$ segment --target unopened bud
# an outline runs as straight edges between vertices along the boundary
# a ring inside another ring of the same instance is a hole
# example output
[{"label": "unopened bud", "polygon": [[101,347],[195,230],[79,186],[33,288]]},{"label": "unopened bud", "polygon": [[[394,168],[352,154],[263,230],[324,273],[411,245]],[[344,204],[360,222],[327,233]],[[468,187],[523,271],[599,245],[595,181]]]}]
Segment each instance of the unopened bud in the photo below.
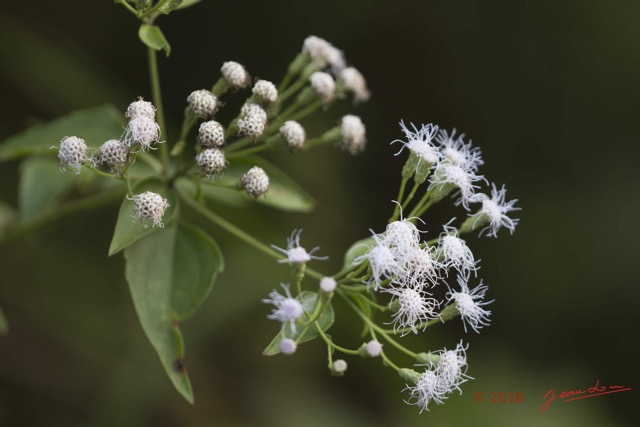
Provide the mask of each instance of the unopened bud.
[{"label": "unopened bud", "polygon": [[141,96],[137,101],[132,102],[128,107],[125,113],[125,117],[129,120],[131,120],[136,117],[143,116],[153,120],[155,120],[156,109],[151,102],[146,101],[145,102]]},{"label": "unopened bud", "polygon": [[334,361],[330,368],[333,376],[343,376],[346,371],[348,367],[347,363],[344,359],[339,359]]},{"label": "unopened bud", "polygon": [[206,148],[196,156],[196,163],[198,171],[203,175],[207,177],[212,177],[223,171],[226,167],[226,160],[222,150],[215,148]]},{"label": "unopened bud", "polygon": [[108,140],[99,147],[95,162],[109,166],[113,172],[118,173],[122,170],[128,159],[129,153],[129,149],[126,144],[123,143],[118,140]]},{"label": "unopened bud", "polygon": [[265,171],[261,167],[254,166],[242,176],[240,184],[242,189],[250,196],[254,198],[257,198],[263,195],[268,191],[269,185],[269,179]]},{"label": "unopened bud", "polygon": [[269,81],[265,80],[258,80],[254,85],[252,91],[254,95],[259,101],[262,104],[267,106],[272,104],[276,102],[278,97],[278,93],[277,89],[273,83]]},{"label": "unopened bud", "polygon": [[267,114],[263,108],[256,104],[245,104],[242,109],[241,113],[241,117],[237,124],[239,133],[248,136],[256,141],[261,137],[265,129],[267,121]]},{"label": "unopened bud", "polygon": [[61,141],[58,150],[59,150],[58,157],[60,161],[60,168],[63,170],[68,168],[76,174],[80,173],[80,170],[84,162],[88,148],[84,140],[75,136],[71,136],[69,137],[64,137]]},{"label": "unopened bud", "polygon": [[285,122],[280,128],[279,130],[288,147],[292,151],[296,151],[302,149],[306,139],[306,133],[304,129],[298,122],[289,120]]},{"label": "unopened bud", "polygon": [[336,89],[335,82],[333,78],[330,74],[323,72],[314,72],[309,78],[310,83],[312,88],[313,88],[324,105],[326,105],[334,98]]},{"label": "unopened bud", "polygon": [[235,90],[248,87],[251,81],[251,77],[246,70],[242,65],[236,62],[232,61],[228,61],[223,64],[221,68],[221,72],[223,77],[226,81],[229,87],[230,88]]},{"label": "unopened bud", "polygon": [[357,104],[361,102],[366,102],[370,97],[370,93],[367,87],[366,82],[362,74],[356,69],[352,67],[347,67],[340,72],[340,82],[343,86],[345,91],[354,93],[354,103]]},{"label": "unopened bud", "polygon": [[214,115],[218,107],[218,100],[216,96],[208,90],[203,89],[194,91],[188,96],[187,101],[189,107],[196,117],[206,119]]},{"label": "unopened bud", "polygon": [[360,118],[354,115],[346,115],[342,118],[341,125],[341,135],[342,139],[339,143],[339,147],[353,155],[359,154],[364,150],[366,143],[366,132],[365,127]]},{"label": "unopened bud", "polygon": [[280,350],[283,354],[287,355],[291,355],[295,353],[297,346],[296,342],[290,339],[286,338],[280,342]]},{"label": "unopened bud", "polygon": [[134,211],[136,215],[134,218],[139,220],[146,229],[149,225],[163,228],[165,226],[162,222],[165,210],[170,206],[167,200],[158,194],[153,192],[148,191],[134,196],[130,199],[134,202]]},{"label": "unopened bud", "polygon": [[219,123],[212,120],[201,123],[197,137],[197,142],[203,147],[207,148],[222,147],[225,142],[225,131],[223,126]]}]

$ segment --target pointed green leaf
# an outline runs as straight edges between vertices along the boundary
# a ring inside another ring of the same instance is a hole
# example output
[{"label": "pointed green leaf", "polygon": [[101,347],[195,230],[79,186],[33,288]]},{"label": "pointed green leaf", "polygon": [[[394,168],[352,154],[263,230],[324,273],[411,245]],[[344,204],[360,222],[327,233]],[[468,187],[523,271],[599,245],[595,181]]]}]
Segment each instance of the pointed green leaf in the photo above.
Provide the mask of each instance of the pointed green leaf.
[{"label": "pointed green leaf", "polygon": [[186,400],[193,403],[193,395],[184,360],[184,343],[179,327],[181,322],[187,319],[209,294],[216,276],[223,268],[224,263],[221,252],[215,242],[201,230],[185,224],[175,224],[157,232],[149,235],[124,250],[126,264],[125,273],[136,310],[142,326],[147,336],[158,355],[164,368],[175,387]]},{"label": "pointed green leaf", "polygon": [[[232,160],[221,176],[210,180],[202,180],[203,197],[214,202],[218,201],[221,194],[228,199],[239,199],[251,202],[256,202],[286,211],[297,212],[309,212],[314,208],[315,202],[298,184],[275,166],[263,159],[255,157]],[[237,197],[233,197],[231,188],[220,188],[220,185],[232,187],[238,184],[243,174],[247,172],[252,166],[258,166],[264,169],[269,177],[269,190],[265,195],[256,199],[250,198],[238,189],[236,193]]]},{"label": "pointed green leaf", "polygon": [[[315,338],[320,335],[318,327],[314,324],[305,327],[305,321],[309,319],[304,313],[296,323],[296,333],[291,333],[288,325],[283,325],[286,329],[286,337],[295,341],[299,344],[306,342]],[[296,298],[301,302],[306,313],[311,315],[315,308],[319,297],[318,293],[308,291],[304,291]],[[330,303],[324,306],[321,314],[316,322],[323,332],[328,330],[334,322],[334,310]],[[284,337],[281,330],[266,348],[263,352],[263,355],[270,356],[275,355],[280,353],[280,343]]]},{"label": "pointed green leaf", "polygon": [[[109,249],[108,256],[114,255],[142,237],[152,233],[159,228],[153,227],[145,228],[141,222],[134,221],[134,202],[125,196],[121,205],[118,216],[113,237]],[[165,226],[171,225],[177,216],[178,206],[178,199],[166,187],[160,180],[154,179],[149,179],[137,183],[133,188],[134,193],[138,194],[149,191],[159,194],[167,199],[170,205],[165,212],[163,222]]]},{"label": "pointed green leaf", "polygon": [[50,147],[59,145],[60,140],[67,136],[75,135],[83,139],[89,147],[96,148],[107,140],[119,138],[123,131],[124,124],[122,114],[111,104],[98,107],[75,111],[67,115],[51,121],[34,126],[17,135],[11,137],[0,144],[0,161],[5,161],[34,154],[42,154],[57,155],[57,150]]},{"label": "pointed green leaf", "polygon": [[343,265],[343,269],[346,269],[352,266],[354,259],[367,253],[376,243],[373,237],[369,237],[360,240],[356,242],[349,248],[345,254]]},{"label": "pointed green leaf", "polygon": [[78,182],[79,176],[68,171],[61,172],[58,161],[52,158],[34,157],[23,161],[20,167],[19,196],[19,208],[20,216],[22,221],[27,221],[35,217],[43,212],[56,206],[58,202],[64,198]]},{"label": "pointed green leaf", "polygon": [[142,24],[139,29],[138,35],[141,41],[147,46],[155,50],[164,50],[167,57],[170,56],[171,48],[167,40],[159,27],[155,25]]}]

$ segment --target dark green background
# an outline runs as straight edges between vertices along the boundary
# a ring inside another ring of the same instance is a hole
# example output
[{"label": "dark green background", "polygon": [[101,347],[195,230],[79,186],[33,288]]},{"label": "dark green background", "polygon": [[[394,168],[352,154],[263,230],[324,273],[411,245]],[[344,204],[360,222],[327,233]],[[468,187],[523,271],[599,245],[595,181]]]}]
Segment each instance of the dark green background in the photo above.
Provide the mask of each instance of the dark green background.
[{"label": "dark green background", "polygon": [[[174,49],[170,58],[160,60],[167,114],[175,132],[188,92],[212,85],[224,60],[238,60],[255,76],[277,81],[307,35],[314,34],[332,41],[367,78],[374,97],[356,110],[367,125],[369,144],[366,153],[356,159],[330,148],[295,156],[281,155],[272,158],[320,201],[314,214],[284,214],[261,207],[248,211],[219,210],[268,242],[282,244],[293,227],[304,227],[303,244],[320,246],[332,261],[316,267],[330,273],[339,265],[342,251],[373,228],[380,231],[391,211],[402,163],[388,143],[400,136],[398,121],[433,122],[465,131],[483,151],[486,164],[482,170],[489,180],[508,184],[508,196],[519,199],[521,223],[513,237],[501,232],[500,239],[469,239],[482,265],[481,276],[490,287],[492,327],[468,335],[456,324],[411,339],[415,348],[451,348],[462,336],[469,344],[469,374],[477,379],[463,386],[464,393],[422,414],[402,402],[404,383],[376,361],[349,359],[350,369],[343,379],[328,375],[324,348],[317,342],[302,346],[294,357],[265,358],[259,354],[276,329],[260,299],[288,277],[288,270],[211,227],[226,255],[227,267],[206,304],[184,328],[189,368],[195,390],[196,406],[188,406],[172,388],[138,324],[123,276],[121,256],[105,257],[118,207],[72,217],[27,239],[0,248],[0,303],[11,324],[11,334],[0,339],[0,426],[156,426],[485,425],[489,426],[632,425],[636,419],[638,392],[639,209],[640,57],[639,1],[377,1],[355,0],[238,2],[206,0],[202,4],[158,21]],[[0,139],[74,109],[110,102],[122,109],[138,95],[149,97],[145,52],[137,37],[137,24],[129,14],[109,0],[14,2],[0,4]],[[557,402],[544,415],[537,412],[547,389],[585,389],[596,382],[631,386],[634,391],[567,403]],[[477,391],[525,391],[524,404],[476,404],[472,397]],[[19,165],[12,163],[0,167],[0,199],[15,205]],[[463,212],[439,205],[426,219],[433,236],[443,222]],[[350,107],[343,103],[309,126],[310,131],[327,128]],[[332,332],[345,343],[356,335],[355,327],[343,326]],[[338,306],[339,323],[350,323],[345,307]]]}]

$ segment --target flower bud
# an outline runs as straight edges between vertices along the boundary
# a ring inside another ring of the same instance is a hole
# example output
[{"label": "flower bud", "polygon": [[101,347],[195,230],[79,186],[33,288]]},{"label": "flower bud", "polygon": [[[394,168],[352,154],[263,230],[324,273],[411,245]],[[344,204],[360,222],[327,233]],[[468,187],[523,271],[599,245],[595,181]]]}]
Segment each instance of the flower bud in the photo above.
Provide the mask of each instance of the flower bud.
[{"label": "flower bud", "polygon": [[289,120],[282,125],[279,130],[288,147],[290,151],[296,151],[302,149],[306,139],[306,133],[304,129],[298,122]]},{"label": "flower bud", "polygon": [[242,176],[240,183],[242,189],[250,196],[254,198],[258,198],[267,192],[269,187],[269,179],[265,171],[261,167],[254,166]]},{"label": "flower bud", "polygon": [[258,80],[254,85],[252,91],[254,95],[259,101],[262,104],[267,106],[272,104],[276,102],[278,97],[278,93],[277,89],[273,83],[269,81],[265,80]]},{"label": "flower bud", "polygon": [[296,342],[290,339],[286,338],[280,342],[280,350],[283,354],[287,355],[291,355],[295,353],[297,346]]},{"label": "flower bud", "polygon": [[162,221],[165,210],[170,206],[167,200],[158,194],[153,192],[148,191],[134,196],[130,199],[134,201],[134,211],[136,215],[134,218],[138,219],[146,229],[150,226],[164,227]]},{"label": "flower bud", "polygon": [[333,292],[336,288],[337,284],[335,280],[331,277],[323,277],[320,281],[320,287],[321,291],[325,293],[329,293]]},{"label": "flower bud", "polygon": [[141,96],[137,101],[132,102],[128,107],[125,113],[125,117],[129,120],[131,120],[136,117],[143,116],[153,120],[155,120],[156,109],[151,102],[146,101],[145,102]]},{"label": "flower bud", "polygon": [[104,164],[110,167],[114,173],[118,173],[122,170],[128,159],[129,153],[129,149],[126,144],[123,143],[118,140],[108,140],[99,147],[96,160],[96,163]]},{"label": "flower bud", "polygon": [[341,125],[341,134],[342,140],[338,143],[339,147],[353,155],[359,154],[364,150],[366,143],[366,132],[365,127],[360,118],[354,115],[346,115],[342,118]]},{"label": "flower bud", "polygon": [[196,117],[206,119],[214,115],[218,107],[218,100],[216,96],[208,90],[203,89],[194,91],[188,96],[187,101],[189,107]]},{"label": "flower bud", "polygon": [[223,77],[226,81],[230,89],[236,90],[248,87],[251,81],[251,77],[246,70],[242,65],[236,62],[232,61],[228,61],[223,64],[221,68],[221,72]]},{"label": "flower bud", "polygon": [[348,367],[347,363],[344,359],[339,359],[334,361],[330,368],[333,376],[343,376],[346,371]]},{"label": "flower bud", "polygon": [[376,340],[372,340],[362,345],[359,349],[359,352],[362,357],[379,357],[382,353],[382,349],[383,345]]},{"label": "flower bud", "polygon": [[219,123],[212,120],[201,123],[197,137],[197,142],[203,147],[207,148],[222,147],[225,142],[225,131],[223,126]]},{"label": "flower bud", "polygon": [[326,105],[334,98],[336,89],[335,82],[333,78],[330,74],[323,72],[314,72],[309,78],[310,83],[312,88],[313,88],[324,105]]},{"label": "flower bud", "polygon": [[124,143],[130,147],[135,144],[139,144],[143,152],[149,150],[154,142],[159,142],[160,132],[159,126],[154,120],[146,116],[137,116],[130,121],[127,127],[124,139]]},{"label": "flower bud", "polygon": [[80,173],[80,170],[84,162],[88,148],[86,145],[84,140],[75,136],[65,137],[60,142],[58,157],[60,160],[60,167],[62,171],[67,168],[72,170],[76,174]]},{"label": "flower bud", "polygon": [[198,154],[195,159],[198,171],[203,175],[207,177],[212,177],[223,171],[226,167],[226,160],[222,150],[215,148],[207,148]]},{"label": "flower bud", "polygon": [[361,102],[366,102],[370,97],[370,93],[367,87],[366,82],[362,74],[356,69],[352,67],[347,67],[340,72],[340,79],[345,91],[354,93],[354,103],[357,104]]},{"label": "flower bud", "polygon": [[308,52],[311,58],[322,67],[329,65],[331,66],[334,72],[338,72],[344,68],[346,62],[343,53],[324,39],[314,36],[310,36],[305,39],[302,50]]},{"label": "flower bud", "polygon": [[267,114],[263,108],[256,104],[245,104],[241,111],[241,117],[237,124],[238,126],[239,133],[250,137],[256,142],[262,135],[265,129],[267,121]]}]

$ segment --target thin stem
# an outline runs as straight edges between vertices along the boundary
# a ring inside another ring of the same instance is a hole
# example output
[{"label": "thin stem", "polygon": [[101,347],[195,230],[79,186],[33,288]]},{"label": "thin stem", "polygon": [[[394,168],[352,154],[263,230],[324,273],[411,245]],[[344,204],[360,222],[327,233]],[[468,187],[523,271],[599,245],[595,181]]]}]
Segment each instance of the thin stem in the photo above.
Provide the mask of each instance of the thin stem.
[{"label": "thin stem", "polygon": [[[160,128],[161,135],[166,135],[166,130],[163,105],[162,100],[159,75],[156,52],[154,49],[149,47],[147,50],[149,70],[151,82],[152,96],[153,103],[156,108],[156,112],[157,122]],[[160,150],[163,167],[163,175],[166,179],[169,174],[170,160],[168,143],[165,142],[164,144],[160,144]]]},{"label": "thin stem", "polygon": [[402,204],[402,208],[403,210],[406,209],[410,202],[413,198],[416,192],[420,185],[421,184],[415,183],[410,193],[407,198]]},{"label": "thin stem", "polygon": [[226,156],[227,159],[231,159],[241,157],[247,156],[253,154],[264,151],[277,146],[280,141],[276,140],[273,143],[268,141],[263,144],[248,148],[243,150],[237,151],[230,153]]},{"label": "thin stem", "polygon": [[400,185],[398,196],[396,202],[397,202],[392,216],[389,222],[391,222],[390,223],[394,221],[399,217],[400,213],[400,208],[403,203],[402,199],[403,199],[406,186],[407,183],[409,179],[409,177],[405,178],[403,178]]},{"label": "thin stem", "polygon": [[137,17],[138,17],[138,13],[137,10],[127,3],[126,0],[119,0],[119,3],[123,6],[130,12]]},{"label": "thin stem", "polygon": [[85,163],[84,166],[96,174],[100,176],[116,179],[120,179],[122,178],[118,176],[111,173],[105,172],[98,169],[94,167],[89,164]]},{"label": "thin stem", "polygon": [[351,350],[340,346],[334,343],[322,330],[320,326],[319,326],[316,321],[316,326],[321,336],[328,346],[329,346],[343,353],[356,356],[360,355],[359,351],[357,350]]},{"label": "thin stem", "polygon": [[427,203],[433,192],[433,188],[430,188],[416,205],[407,218],[419,217],[421,215],[430,207],[431,203]]}]

